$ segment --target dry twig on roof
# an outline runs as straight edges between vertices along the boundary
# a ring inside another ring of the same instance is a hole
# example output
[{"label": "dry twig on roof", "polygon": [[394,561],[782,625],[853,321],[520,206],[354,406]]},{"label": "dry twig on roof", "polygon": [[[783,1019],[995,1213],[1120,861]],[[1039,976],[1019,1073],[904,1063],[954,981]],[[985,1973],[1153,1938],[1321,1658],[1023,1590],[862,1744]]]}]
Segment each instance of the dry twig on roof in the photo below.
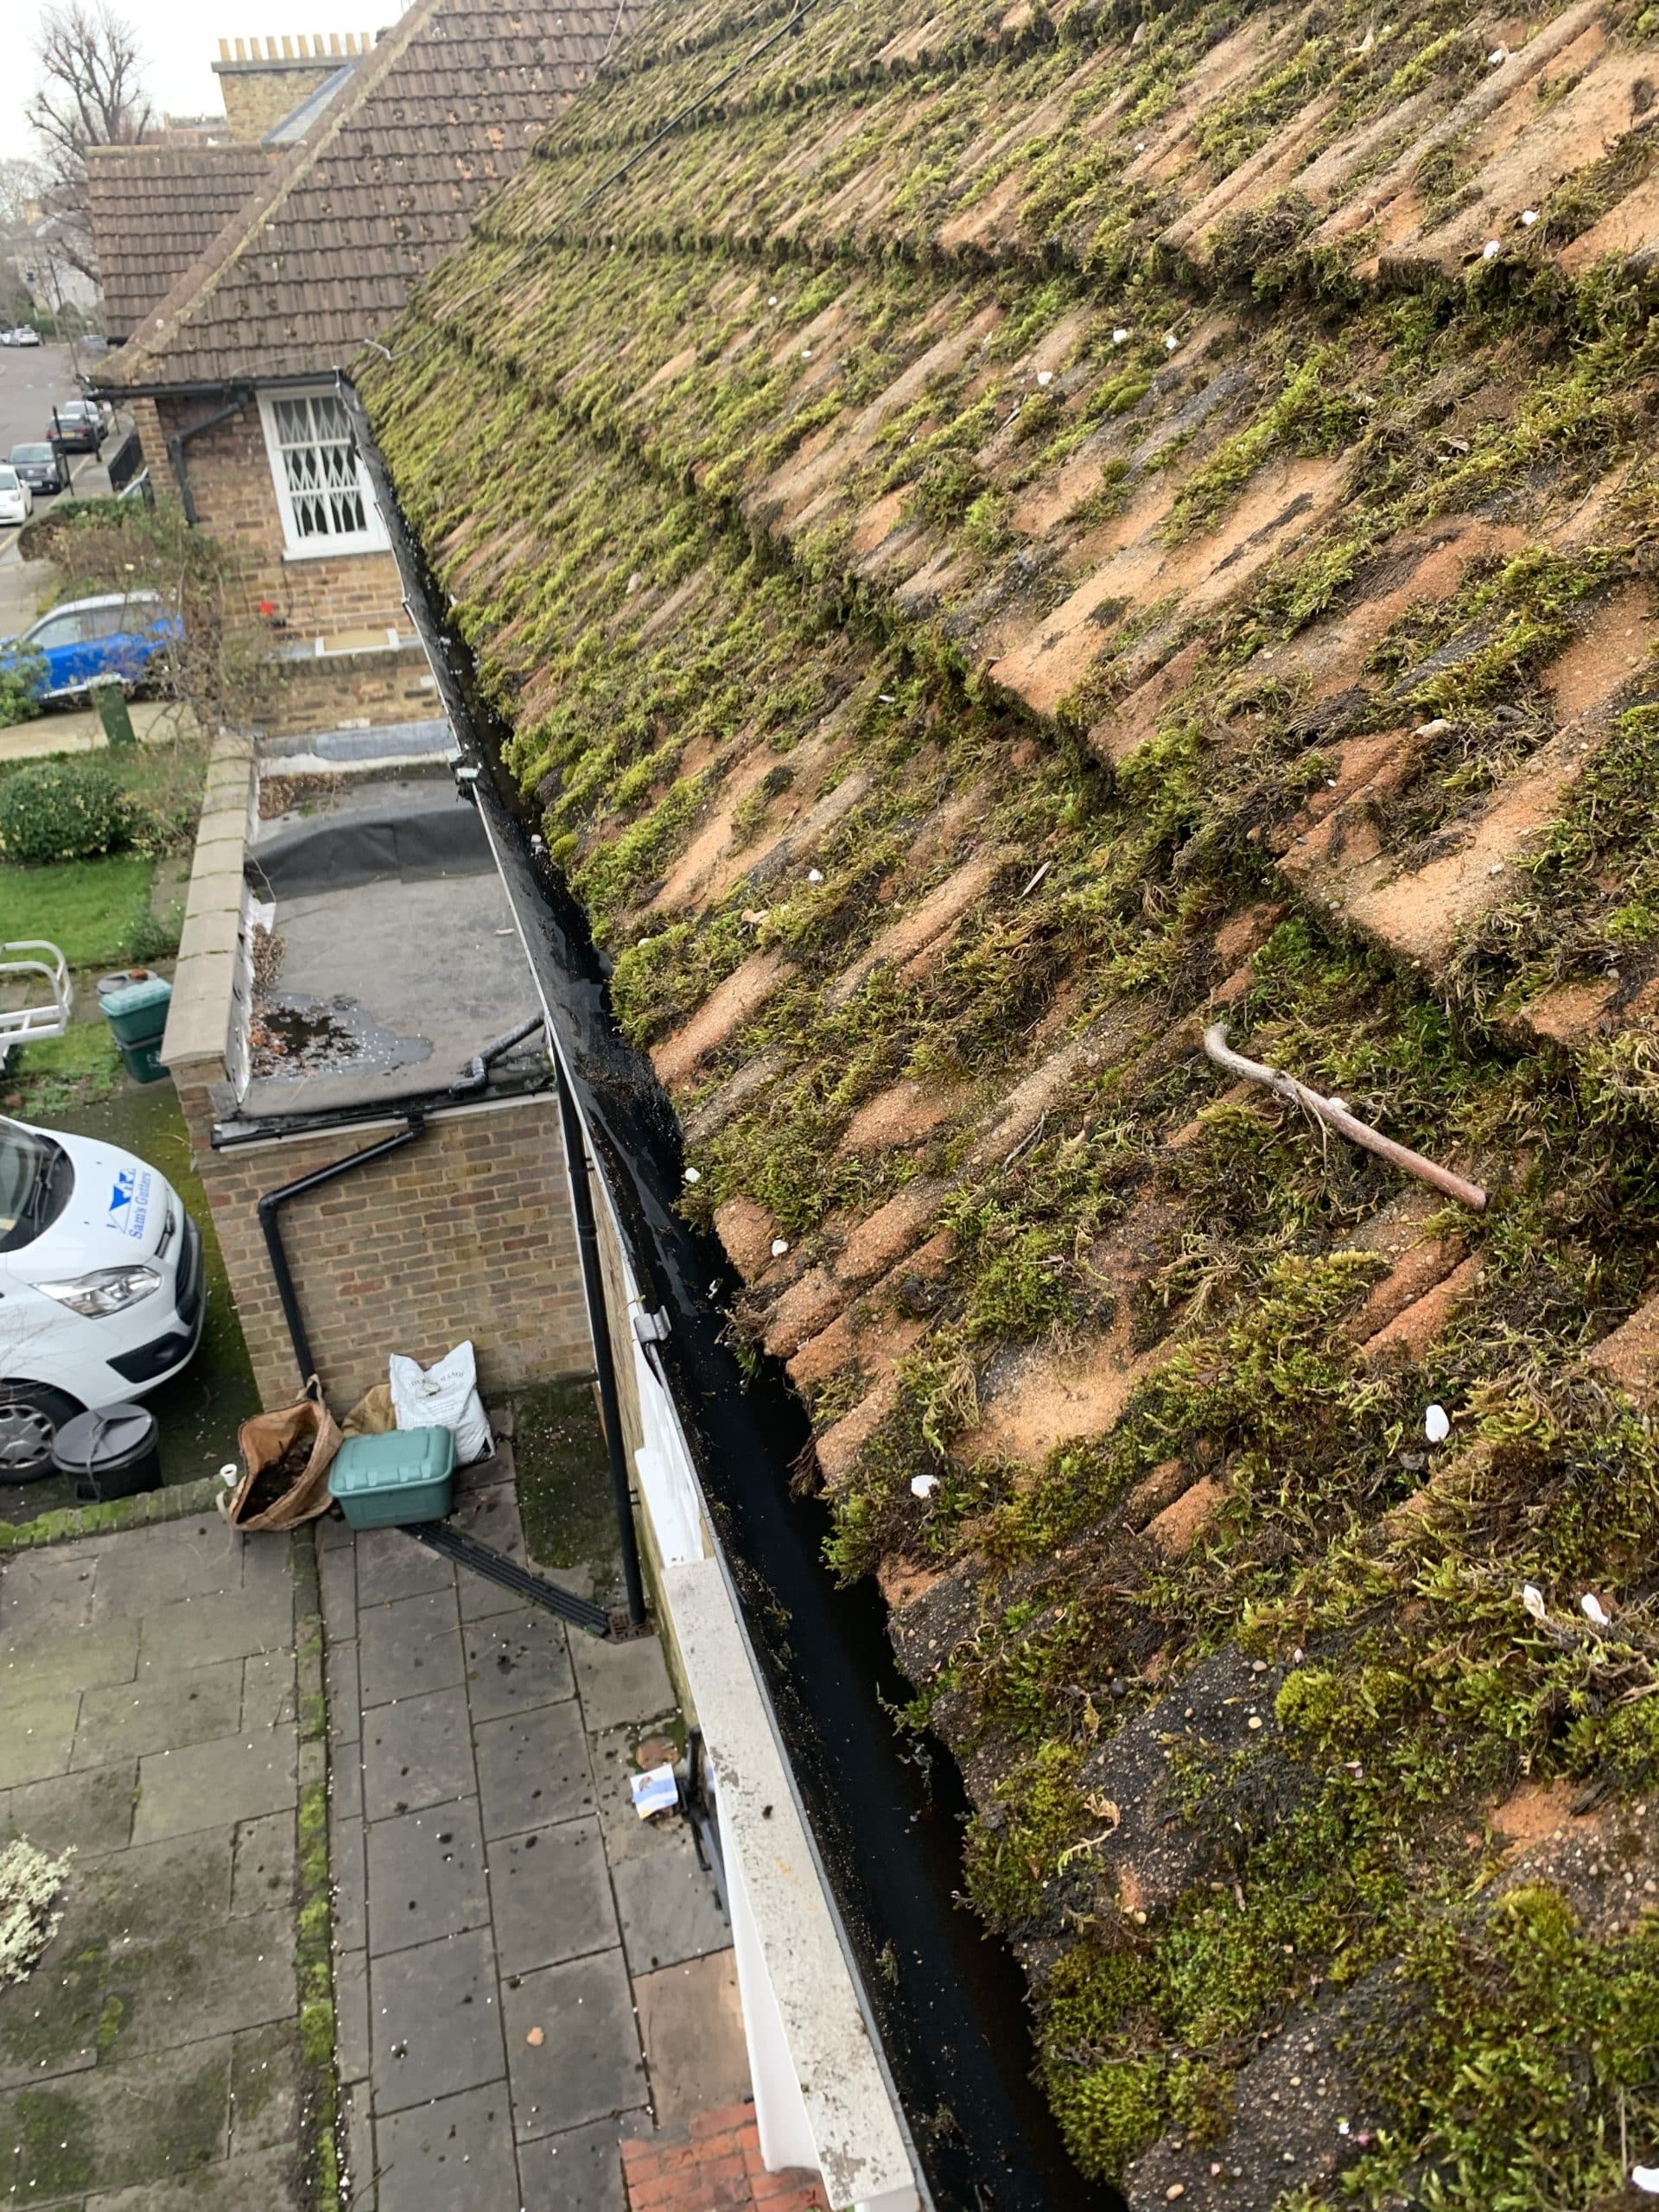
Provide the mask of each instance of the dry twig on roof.
[{"label": "dry twig on roof", "polygon": [[1260,1084],[1297,1105],[1351,1142],[1371,1152],[1476,1211],[1483,1211],[1488,1203],[1485,1190],[1378,1132],[1353,1115],[1340,1098],[1325,1096],[1281,1071],[1248,1058],[1228,1047],[1228,1025],[1218,1021],[1205,1031],[1205,1052],[1217,1065],[1245,1080]]}]

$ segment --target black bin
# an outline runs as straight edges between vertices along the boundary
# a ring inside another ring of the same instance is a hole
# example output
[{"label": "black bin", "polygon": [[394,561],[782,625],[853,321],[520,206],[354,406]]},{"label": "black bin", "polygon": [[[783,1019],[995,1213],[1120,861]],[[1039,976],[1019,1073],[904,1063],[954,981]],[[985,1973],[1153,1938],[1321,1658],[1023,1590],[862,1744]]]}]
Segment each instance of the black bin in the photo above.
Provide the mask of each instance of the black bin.
[{"label": "black bin", "polygon": [[57,1471],[73,1479],[78,1503],[101,1503],[157,1489],[162,1480],[158,1424],[154,1415],[140,1405],[124,1403],[75,1415],[58,1430],[53,1450],[53,1463]]}]

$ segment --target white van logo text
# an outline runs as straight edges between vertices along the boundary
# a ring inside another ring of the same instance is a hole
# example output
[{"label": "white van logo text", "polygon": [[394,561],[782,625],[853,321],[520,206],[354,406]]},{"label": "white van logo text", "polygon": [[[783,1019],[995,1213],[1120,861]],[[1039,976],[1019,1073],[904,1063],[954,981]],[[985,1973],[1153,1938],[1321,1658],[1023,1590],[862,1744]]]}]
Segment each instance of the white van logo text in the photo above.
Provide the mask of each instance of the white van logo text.
[{"label": "white van logo text", "polygon": [[134,1238],[142,1238],[145,1232],[153,1185],[153,1174],[147,1169],[141,1173],[133,1169],[118,1170],[113,1185],[106,1219],[108,1225]]}]

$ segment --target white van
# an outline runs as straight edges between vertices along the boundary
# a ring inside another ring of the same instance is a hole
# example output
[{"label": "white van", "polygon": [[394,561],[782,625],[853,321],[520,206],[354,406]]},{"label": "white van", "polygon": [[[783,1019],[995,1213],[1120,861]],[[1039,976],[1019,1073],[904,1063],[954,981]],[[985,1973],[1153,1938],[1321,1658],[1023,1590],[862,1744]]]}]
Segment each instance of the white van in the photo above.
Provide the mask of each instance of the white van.
[{"label": "white van", "polygon": [[200,1236],[168,1180],[132,1154],[98,1141],[37,1128],[0,1116],[0,1484],[29,1481],[49,1471],[56,1428],[77,1412],[131,1400],[178,1373],[197,1350],[205,1313]]}]

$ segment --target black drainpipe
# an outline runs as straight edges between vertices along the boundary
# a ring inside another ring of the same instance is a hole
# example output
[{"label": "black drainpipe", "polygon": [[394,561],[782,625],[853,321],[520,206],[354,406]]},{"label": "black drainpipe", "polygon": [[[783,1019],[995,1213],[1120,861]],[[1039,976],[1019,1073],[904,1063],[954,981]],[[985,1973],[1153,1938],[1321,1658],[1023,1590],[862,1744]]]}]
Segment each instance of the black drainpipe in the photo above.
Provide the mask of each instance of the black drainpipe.
[{"label": "black drainpipe", "polygon": [[299,1368],[302,1389],[317,1372],[282,1237],[279,1212],[286,1203],[412,1142],[424,1132],[424,1116],[412,1112],[404,1128],[385,1140],[265,1193],[257,1202],[257,1211],[288,1330]]},{"label": "black drainpipe", "polygon": [[180,492],[182,508],[188,524],[197,525],[199,518],[188,479],[184,450],[186,444],[234,416],[241,416],[254,401],[251,387],[233,387],[232,395],[226,404],[200,420],[171,435],[168,440],[168,450]]}]

